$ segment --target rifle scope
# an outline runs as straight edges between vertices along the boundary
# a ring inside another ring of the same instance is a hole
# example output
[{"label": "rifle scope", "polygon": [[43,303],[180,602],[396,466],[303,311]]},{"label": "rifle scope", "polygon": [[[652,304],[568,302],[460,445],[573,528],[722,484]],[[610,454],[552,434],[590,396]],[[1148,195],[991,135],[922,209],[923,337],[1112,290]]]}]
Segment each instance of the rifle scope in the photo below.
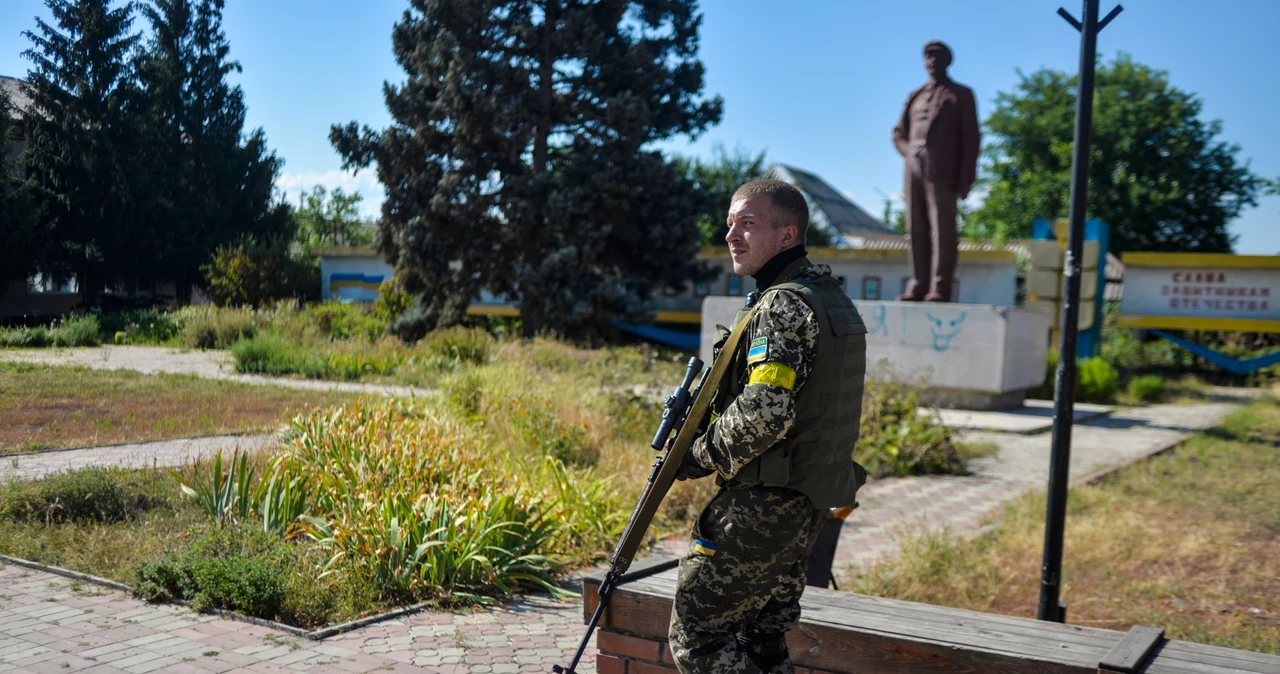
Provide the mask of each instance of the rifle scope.
[{"label": "rifle scope", "polygon": [[687,364],[687,370],[683,381],[675,390],[673,394],[664,398],[664,409],[659,427],[652,440],[651,447],[656,450],[661,451],[665,446],[674,425],[683,414],[685,409],[688,405],[690,397],[689,388],[703,367],[703,363],[698,357],[691,357]]}]

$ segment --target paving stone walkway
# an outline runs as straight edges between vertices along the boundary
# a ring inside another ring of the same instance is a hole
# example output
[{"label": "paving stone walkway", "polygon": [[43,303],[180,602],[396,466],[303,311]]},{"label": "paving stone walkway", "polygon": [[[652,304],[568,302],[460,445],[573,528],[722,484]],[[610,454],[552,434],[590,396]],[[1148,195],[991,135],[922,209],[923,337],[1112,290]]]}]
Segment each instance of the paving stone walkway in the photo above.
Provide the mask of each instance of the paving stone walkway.
[{"label": "paving stone walkway", "polygon": [[[543,597],[524,598],[504,608],[469,612],[423,613],[380,623],[316,642],[233,620],[196,614],[180,607],[148,605],[121,592],[15,566],[0,566],[0,671],[176,672],[391,671],[464,672],[490,674],[545,671],[566,660],[582,634],[581,606],[577,601],[559,602]],[[837,552],[837,571],[845,576],[852,568],[894,555],[900,535],[925,527],[945,527],[957,534],[973,533],[992,509],[1025,492],[1047,486],[1050,435],[969,432],[964,439],[995,443],[995,455],[972,463],[973,475],[886,479],[870,482],[860,496],[861,506],[846,522]],[[1071,470],[1073,480],[1110,466],[1137,459],[1179,440],[1189,432],[1214,426],[1238,404],[1206,403],[1123,410],[1075,424]],[[232,437],[73,450],[8,458],[0,463],[0,479],[27,479],[82,465],[144,466],[177,464],[218,449],[268,439]],[[679,553],[688,545],[683,540],[668,540],[658,552]],[[594,673],[594,648],[580,671]]]}]

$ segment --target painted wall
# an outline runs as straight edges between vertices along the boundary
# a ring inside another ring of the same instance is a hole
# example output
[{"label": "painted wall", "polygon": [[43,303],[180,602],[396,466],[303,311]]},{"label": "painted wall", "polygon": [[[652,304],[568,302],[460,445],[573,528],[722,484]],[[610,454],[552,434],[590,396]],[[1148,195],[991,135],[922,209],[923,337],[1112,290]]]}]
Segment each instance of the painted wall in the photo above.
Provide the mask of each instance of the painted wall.
[{"label": "painted wall", "polygon": [[[906,250],[878,250],[816,249],[808,256],[814,263],[830,265],[833,275],[844,278],[845,293],[857,300],[889,301],[903,292],[910,273]],[[1017,272],[1012,254],[962,251],[957,268],[956,302],[1011,307],[1016,304]],[[753,279],[732,274],[731,259],[717,251],[714,255],[706,251],[698,257],[718,269],[718,277],[696,288],[690,288],[677,295],[659,294],[654,304],[658,309],[678,311],[698,311],[703,298],[710,296],[744,297],[755,288]]]},{"label": "painted wall", "polygon": [[[869,368],[882,358],[903,379],[935,388],[997,394],[1038,387],[1045,380],[1048,348],[1049,317],[1042,312],[1026,309],[974,304],[929,304],[867,301],[854,301],[868,329],[867,354]],[[700,358],[711,363],[715,324],[730,326],[735,313],[744,304],[740,298],[708,297],[703,302]]]},{"label": "painted wall", "polygon": [[372,302],[377,299],[379,284],[394,277],[394,268],[375,255],[326,255],[321,253],[321,269],[322,299],[326,300],[335,299],[360,302]]}]

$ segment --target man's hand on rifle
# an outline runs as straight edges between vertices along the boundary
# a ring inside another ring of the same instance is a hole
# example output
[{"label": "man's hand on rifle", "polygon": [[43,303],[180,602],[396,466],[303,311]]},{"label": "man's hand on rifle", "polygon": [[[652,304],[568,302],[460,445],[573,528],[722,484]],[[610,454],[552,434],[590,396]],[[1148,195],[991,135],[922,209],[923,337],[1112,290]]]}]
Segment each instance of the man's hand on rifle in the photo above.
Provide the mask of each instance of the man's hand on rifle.
[{"label": "man's hand on rifle", "polygon": [[695,479],[702,478],[711,475],[714,471],[702,467],[698,462],[691,448],[683,455],[681,464],[676,474],[676,480]]}]

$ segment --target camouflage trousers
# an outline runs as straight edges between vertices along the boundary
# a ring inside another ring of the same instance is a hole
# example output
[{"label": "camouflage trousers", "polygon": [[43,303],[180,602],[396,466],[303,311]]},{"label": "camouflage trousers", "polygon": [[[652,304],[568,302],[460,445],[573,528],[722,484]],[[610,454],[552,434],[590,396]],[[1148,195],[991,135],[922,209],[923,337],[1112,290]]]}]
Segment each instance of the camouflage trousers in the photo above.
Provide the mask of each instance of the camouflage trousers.
[{"label": "camouflage trousers", "polygon": [[681,674],[794,674],[785,640],[785,633],[799,622],[799,600],[804,590],[807,557],[827,516],[799,491],[777,487],[747,487],[728,484],[702,510],[693,530],[693,547],[679,562],[678,581],[669,630],[669,644]]}]

